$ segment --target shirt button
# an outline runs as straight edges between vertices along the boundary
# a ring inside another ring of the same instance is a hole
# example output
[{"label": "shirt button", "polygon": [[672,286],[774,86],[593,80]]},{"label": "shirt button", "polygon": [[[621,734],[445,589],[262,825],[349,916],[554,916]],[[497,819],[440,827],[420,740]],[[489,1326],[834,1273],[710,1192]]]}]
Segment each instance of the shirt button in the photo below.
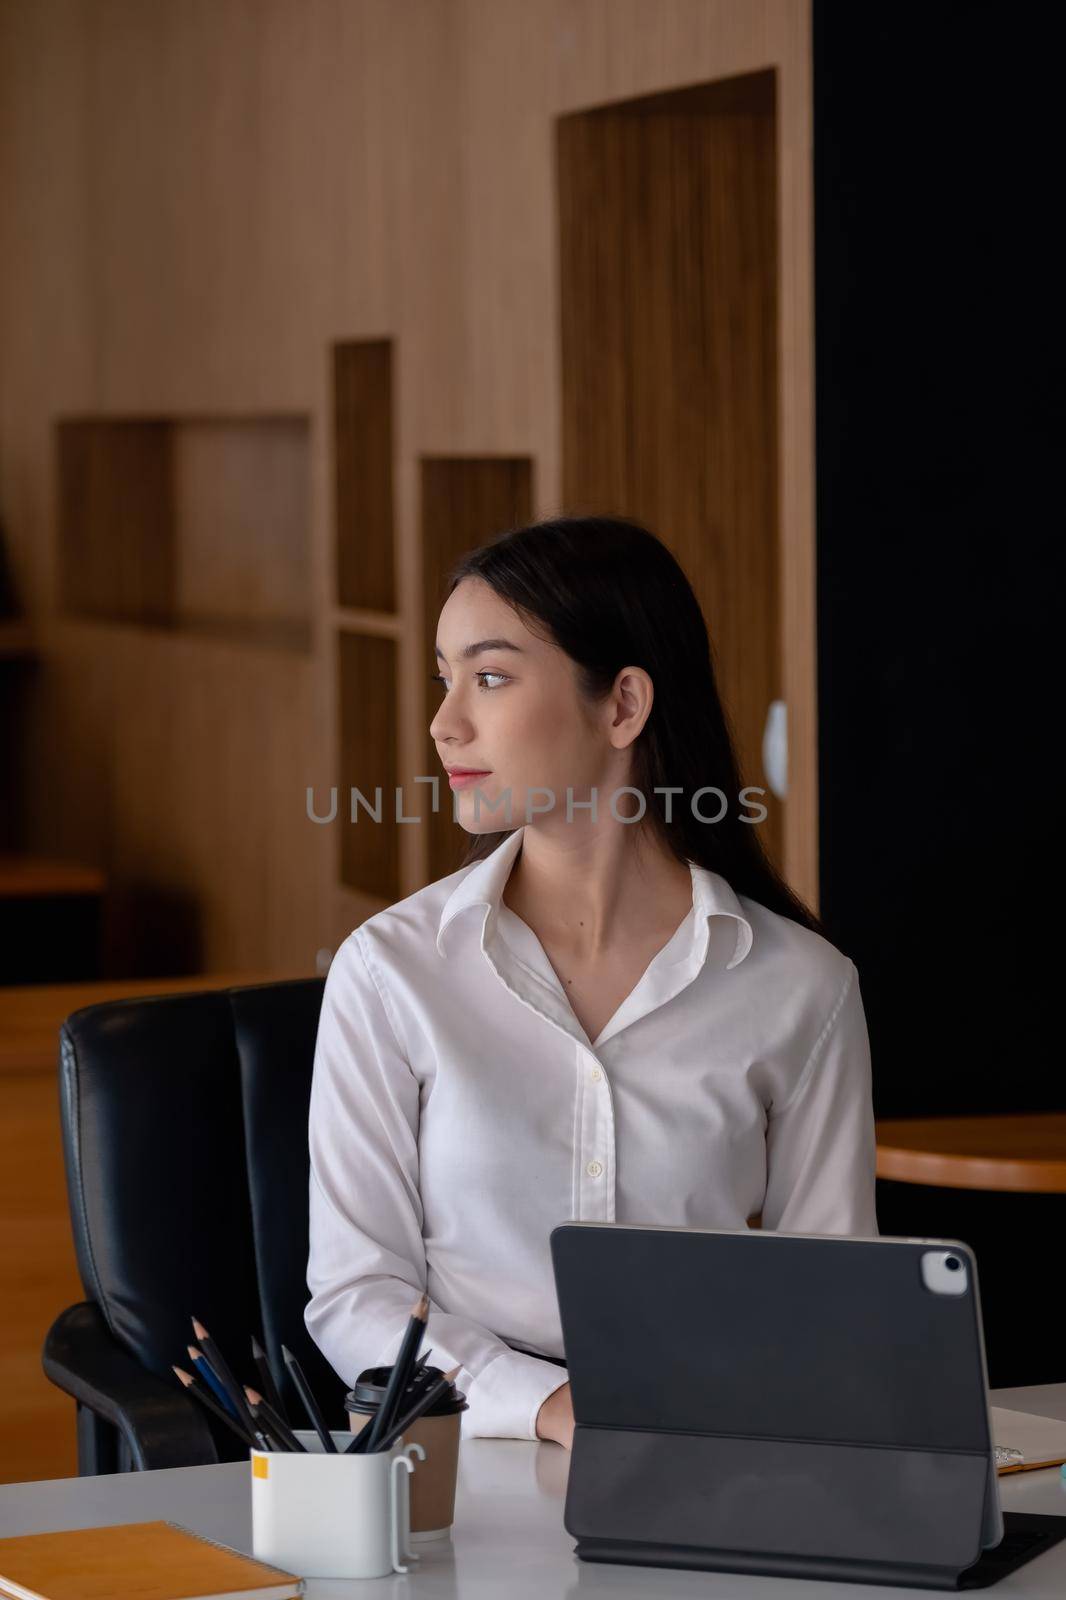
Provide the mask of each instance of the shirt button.
[{"label": "shirt button", "polygon": [[595,1160],[591,1160],[587,1165],[586,1170],[589,1176],[593,1177],[597,1177],[601,1175],[603,1170],[602,1164]]},{"label": "shirt button", "polygon": [[592,1082],[596,1082],[600,1081],[603,1075],[599,1068],[592,1068],[590,1074],[590,1078]]}]

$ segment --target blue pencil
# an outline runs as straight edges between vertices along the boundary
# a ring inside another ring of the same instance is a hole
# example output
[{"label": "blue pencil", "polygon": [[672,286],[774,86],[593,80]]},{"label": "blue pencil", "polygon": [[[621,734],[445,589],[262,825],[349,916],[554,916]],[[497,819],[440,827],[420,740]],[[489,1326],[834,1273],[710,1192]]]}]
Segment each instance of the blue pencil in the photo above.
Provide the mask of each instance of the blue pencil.
[{"label": "blue pencil", "polygon": [[194,1364],[194,1371],[203,1381],[229,1413],[242,1422],[227,1392],[214,1371],[205,1355],[195,1345],[189,1344],[187,1348],[190,1357]]}]

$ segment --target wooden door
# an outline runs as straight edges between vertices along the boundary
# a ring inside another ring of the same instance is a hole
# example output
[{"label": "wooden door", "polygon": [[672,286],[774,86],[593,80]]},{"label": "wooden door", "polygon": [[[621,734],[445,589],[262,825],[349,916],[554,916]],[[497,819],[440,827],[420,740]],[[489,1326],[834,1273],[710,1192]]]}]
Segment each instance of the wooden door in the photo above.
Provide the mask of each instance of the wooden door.
[{"label": "wooden door", "polygon": [[561,117],[556,124],[561,322],[563,503],[568,514],[620,514],[644,523],[666,543],[685,568],[707,620],[720,692],[733,725],[742,780],[765,788],[761,836],[775,865],[782,863],[782,803],[771,793],[762,764],[762,738],[769,705],[783,694],[779,616],[776,127],[774,73],[763,72]]}]

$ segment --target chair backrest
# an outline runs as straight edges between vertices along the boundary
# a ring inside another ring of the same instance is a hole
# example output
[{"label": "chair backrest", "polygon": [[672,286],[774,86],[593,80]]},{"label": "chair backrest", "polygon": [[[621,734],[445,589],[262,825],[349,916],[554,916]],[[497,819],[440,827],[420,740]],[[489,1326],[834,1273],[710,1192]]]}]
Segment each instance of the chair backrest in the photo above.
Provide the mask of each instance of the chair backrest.
[{"label": "chair backrest", "polygon": [[[304,1418],[281,1355],[282,1342],[296,1354],[331,1425],[342,1426],[344,1386],[305,1331],[309,1164],[306,1133],[314,1049],[324,979],[315,978],[245,988],[108,1002],[81,1009],[68,1017],[60,1032],[61,1119],[71,1217],[79,1270],[86,1295],[98,1305],[114,1337],[148,1369],[176,1385],[171,1363],[190,1367],[187,1346],[195,1341],[191,1315],[203,1322],[241,1380],[256,1384],[249,1335],[263,1342],[282,1396],[294,1417]],[[241,1442],[224,1428],[213,1428],[222,1460],[241,1456]]]},{"label": "chair backrest", "polygon": [[275,1378],[290,1415],[309,1425],[281,1353],[282,1344],[295,1354],[331,1427],[345,1426],[343,1400],[347,1388],[307,1332],[303,1314],[307,1301],[309,1153],[307,1132],[314,1049],[325,979],[229,990],[241,1076],[246,1159],[263,1339]]}]

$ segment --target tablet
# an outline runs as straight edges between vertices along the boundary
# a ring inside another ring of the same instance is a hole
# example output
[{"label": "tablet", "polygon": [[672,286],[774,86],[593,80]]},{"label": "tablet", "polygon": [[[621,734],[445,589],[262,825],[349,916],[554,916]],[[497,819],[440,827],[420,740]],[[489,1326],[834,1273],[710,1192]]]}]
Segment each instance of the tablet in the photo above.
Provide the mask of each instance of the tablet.
[{"label": "tablet", "polygon": [[993,1450],[976,1260],[963,1242],[912,1238],[863,1238],[570,1221],[553,1229],[550,1241],[575,1421],[565,1521],[585,1558],[903,1582],[938,1588],[1003,1540],[1004,1528]]}]

